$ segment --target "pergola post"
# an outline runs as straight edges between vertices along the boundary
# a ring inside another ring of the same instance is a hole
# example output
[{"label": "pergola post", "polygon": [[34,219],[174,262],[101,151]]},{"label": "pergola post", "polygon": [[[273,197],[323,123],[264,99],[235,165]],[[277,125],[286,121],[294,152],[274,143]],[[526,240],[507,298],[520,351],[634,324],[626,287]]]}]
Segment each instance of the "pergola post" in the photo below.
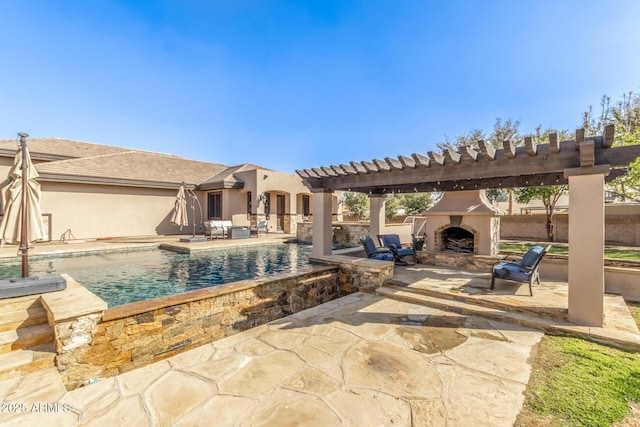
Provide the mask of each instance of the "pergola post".
[{"label": "pergola post", "polygon": [[604,247],[605,237],[604,190],[605,176],[610,168],[606,165],[588,168],[588,170],[581,168],[569,169],[565,171],[569,184],[569,227],[568,232],[569,242],[568,279],[568,314],[569,320],[575,323],[601,327],[604,319]]},{"label": "pergola post", "polygon": [[313,197],[312,209],[313,219],[312,254],[315,256],[323,256],[332,254],[333,233],[332,228],[332,202],[333,190],[317,189],[312,189]]},{"label": "pergola post", "polygon": [[369,196],[370,202],[370,227],[369,234],[371,238],[375,241],[377,241],[377,234],[384,234],[385,222],[385,204],[386,196],[384,195],[375,194]]}]

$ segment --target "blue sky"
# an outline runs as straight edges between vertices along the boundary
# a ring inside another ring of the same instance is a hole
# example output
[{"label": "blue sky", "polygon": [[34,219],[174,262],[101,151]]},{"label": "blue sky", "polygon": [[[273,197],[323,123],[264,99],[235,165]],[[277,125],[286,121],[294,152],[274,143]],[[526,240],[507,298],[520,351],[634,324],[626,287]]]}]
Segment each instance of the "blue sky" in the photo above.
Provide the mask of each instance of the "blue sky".
[{"label": "blue sky", "polygon": [[333,0],[297,1],[240,0],[92,1],[2,0],[0,4],[0,138],[14,138],[22,130],[34,137],[51,136],[169,153],[188,158],[232,165],[248,162],[283,171],[432,151],[437,143],[476,128],[490,130],[496,118],[521,120],[521,132],[532,132],[537,125],[572,130],[580,125],[580,114],[606,94],[615,101],[628,91],[640,92],[640,1],[578,1],[550,0],[523,1]]}]

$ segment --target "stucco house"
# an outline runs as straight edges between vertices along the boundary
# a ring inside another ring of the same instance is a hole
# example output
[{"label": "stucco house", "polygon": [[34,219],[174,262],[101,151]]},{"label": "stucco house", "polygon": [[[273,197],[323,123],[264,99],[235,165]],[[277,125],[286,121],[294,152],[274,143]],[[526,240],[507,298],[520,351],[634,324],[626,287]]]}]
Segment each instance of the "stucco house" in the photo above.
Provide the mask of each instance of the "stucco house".
[{"label": "stucco house", "polygon": [[[38,172],[43,195],[41,205],[51,240],[75,238],[86,239],[193,233],[192,223],[196,224],[196,234],[202,234],[202,221],[209,219],[233,220],[234,225],[256,224],[259,219],[268,219],[269,232],[296,233],[296,224],[308,218],[312,208],[311,192],[297,175],[275,171],[258,165],[248,164],[232,166],[186,159],[172,155],[56,138],[28,138],[29,152]],[[184,182],[193,189],[199,203],[188,203],[189,226],[181,229],[169,222],[178,188]],[[0,176],[7,176],[19,144],[17,139],[0,140]],[[195,223],[193,220],[191,205],[195,207]]]}]

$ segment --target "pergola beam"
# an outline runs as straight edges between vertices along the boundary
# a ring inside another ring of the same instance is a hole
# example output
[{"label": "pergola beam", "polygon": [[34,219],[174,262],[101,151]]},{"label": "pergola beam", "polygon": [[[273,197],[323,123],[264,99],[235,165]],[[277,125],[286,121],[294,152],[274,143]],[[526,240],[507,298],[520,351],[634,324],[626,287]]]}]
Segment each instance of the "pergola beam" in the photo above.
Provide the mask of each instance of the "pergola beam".
[{"label": "pergola beam", "polygon": [[[614,128],[608,125],[601,136],[585,138],[581,130],[576,131],[576,140],[558,142],[557,134],[549,135],[549,144],[536,144],[532,138],[526,138],[524,147],[516,147],[510,140],[503,143],[503,149],[495,150],[492,145],[484,141],[478,141],[479,151],[463,146],[460,153],[447,149],[443,155],[430,151],[426,156],[415,153],[410,157],[402,156],[380,160],[353,162],[347,165],[305,169],[297,172],[308,186],[315,188],[376,192],[386,188],[390,191],[411,191],[415,188],[421,191],[447,191],[469,185],[462,182],[468,181],[475,188],[523,187],[544,184],[563,184],[567,182],[562,176],[564,169],[587,168],[606,164],[614,169],[625,168],[640,155],[640,145],[612,147]],[[611,176],[622,173],[612,171]],[[536,176],[542,179],[529,179]]]}]

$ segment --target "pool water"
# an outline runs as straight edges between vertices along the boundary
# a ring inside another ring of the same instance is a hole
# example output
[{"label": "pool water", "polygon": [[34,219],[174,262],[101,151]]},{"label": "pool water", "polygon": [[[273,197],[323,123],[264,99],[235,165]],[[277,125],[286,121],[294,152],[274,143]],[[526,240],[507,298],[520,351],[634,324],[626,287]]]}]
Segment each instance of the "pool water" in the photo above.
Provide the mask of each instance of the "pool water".
[{"label": "pool water", "polygon": [[[121,253],[101,254],[51,259],[29,260],[30,277],[40,274],[65,273],[103,299],[111,307],[237,281],[288,272],[296,272],[309,267],[310,246],[290,245],[265,245],[252,247],[220,249],[192,254],[181,254],[164,250],[152,250]],[[0,279],[21,277],[21,265],[16,263],[0,265]]]}]

